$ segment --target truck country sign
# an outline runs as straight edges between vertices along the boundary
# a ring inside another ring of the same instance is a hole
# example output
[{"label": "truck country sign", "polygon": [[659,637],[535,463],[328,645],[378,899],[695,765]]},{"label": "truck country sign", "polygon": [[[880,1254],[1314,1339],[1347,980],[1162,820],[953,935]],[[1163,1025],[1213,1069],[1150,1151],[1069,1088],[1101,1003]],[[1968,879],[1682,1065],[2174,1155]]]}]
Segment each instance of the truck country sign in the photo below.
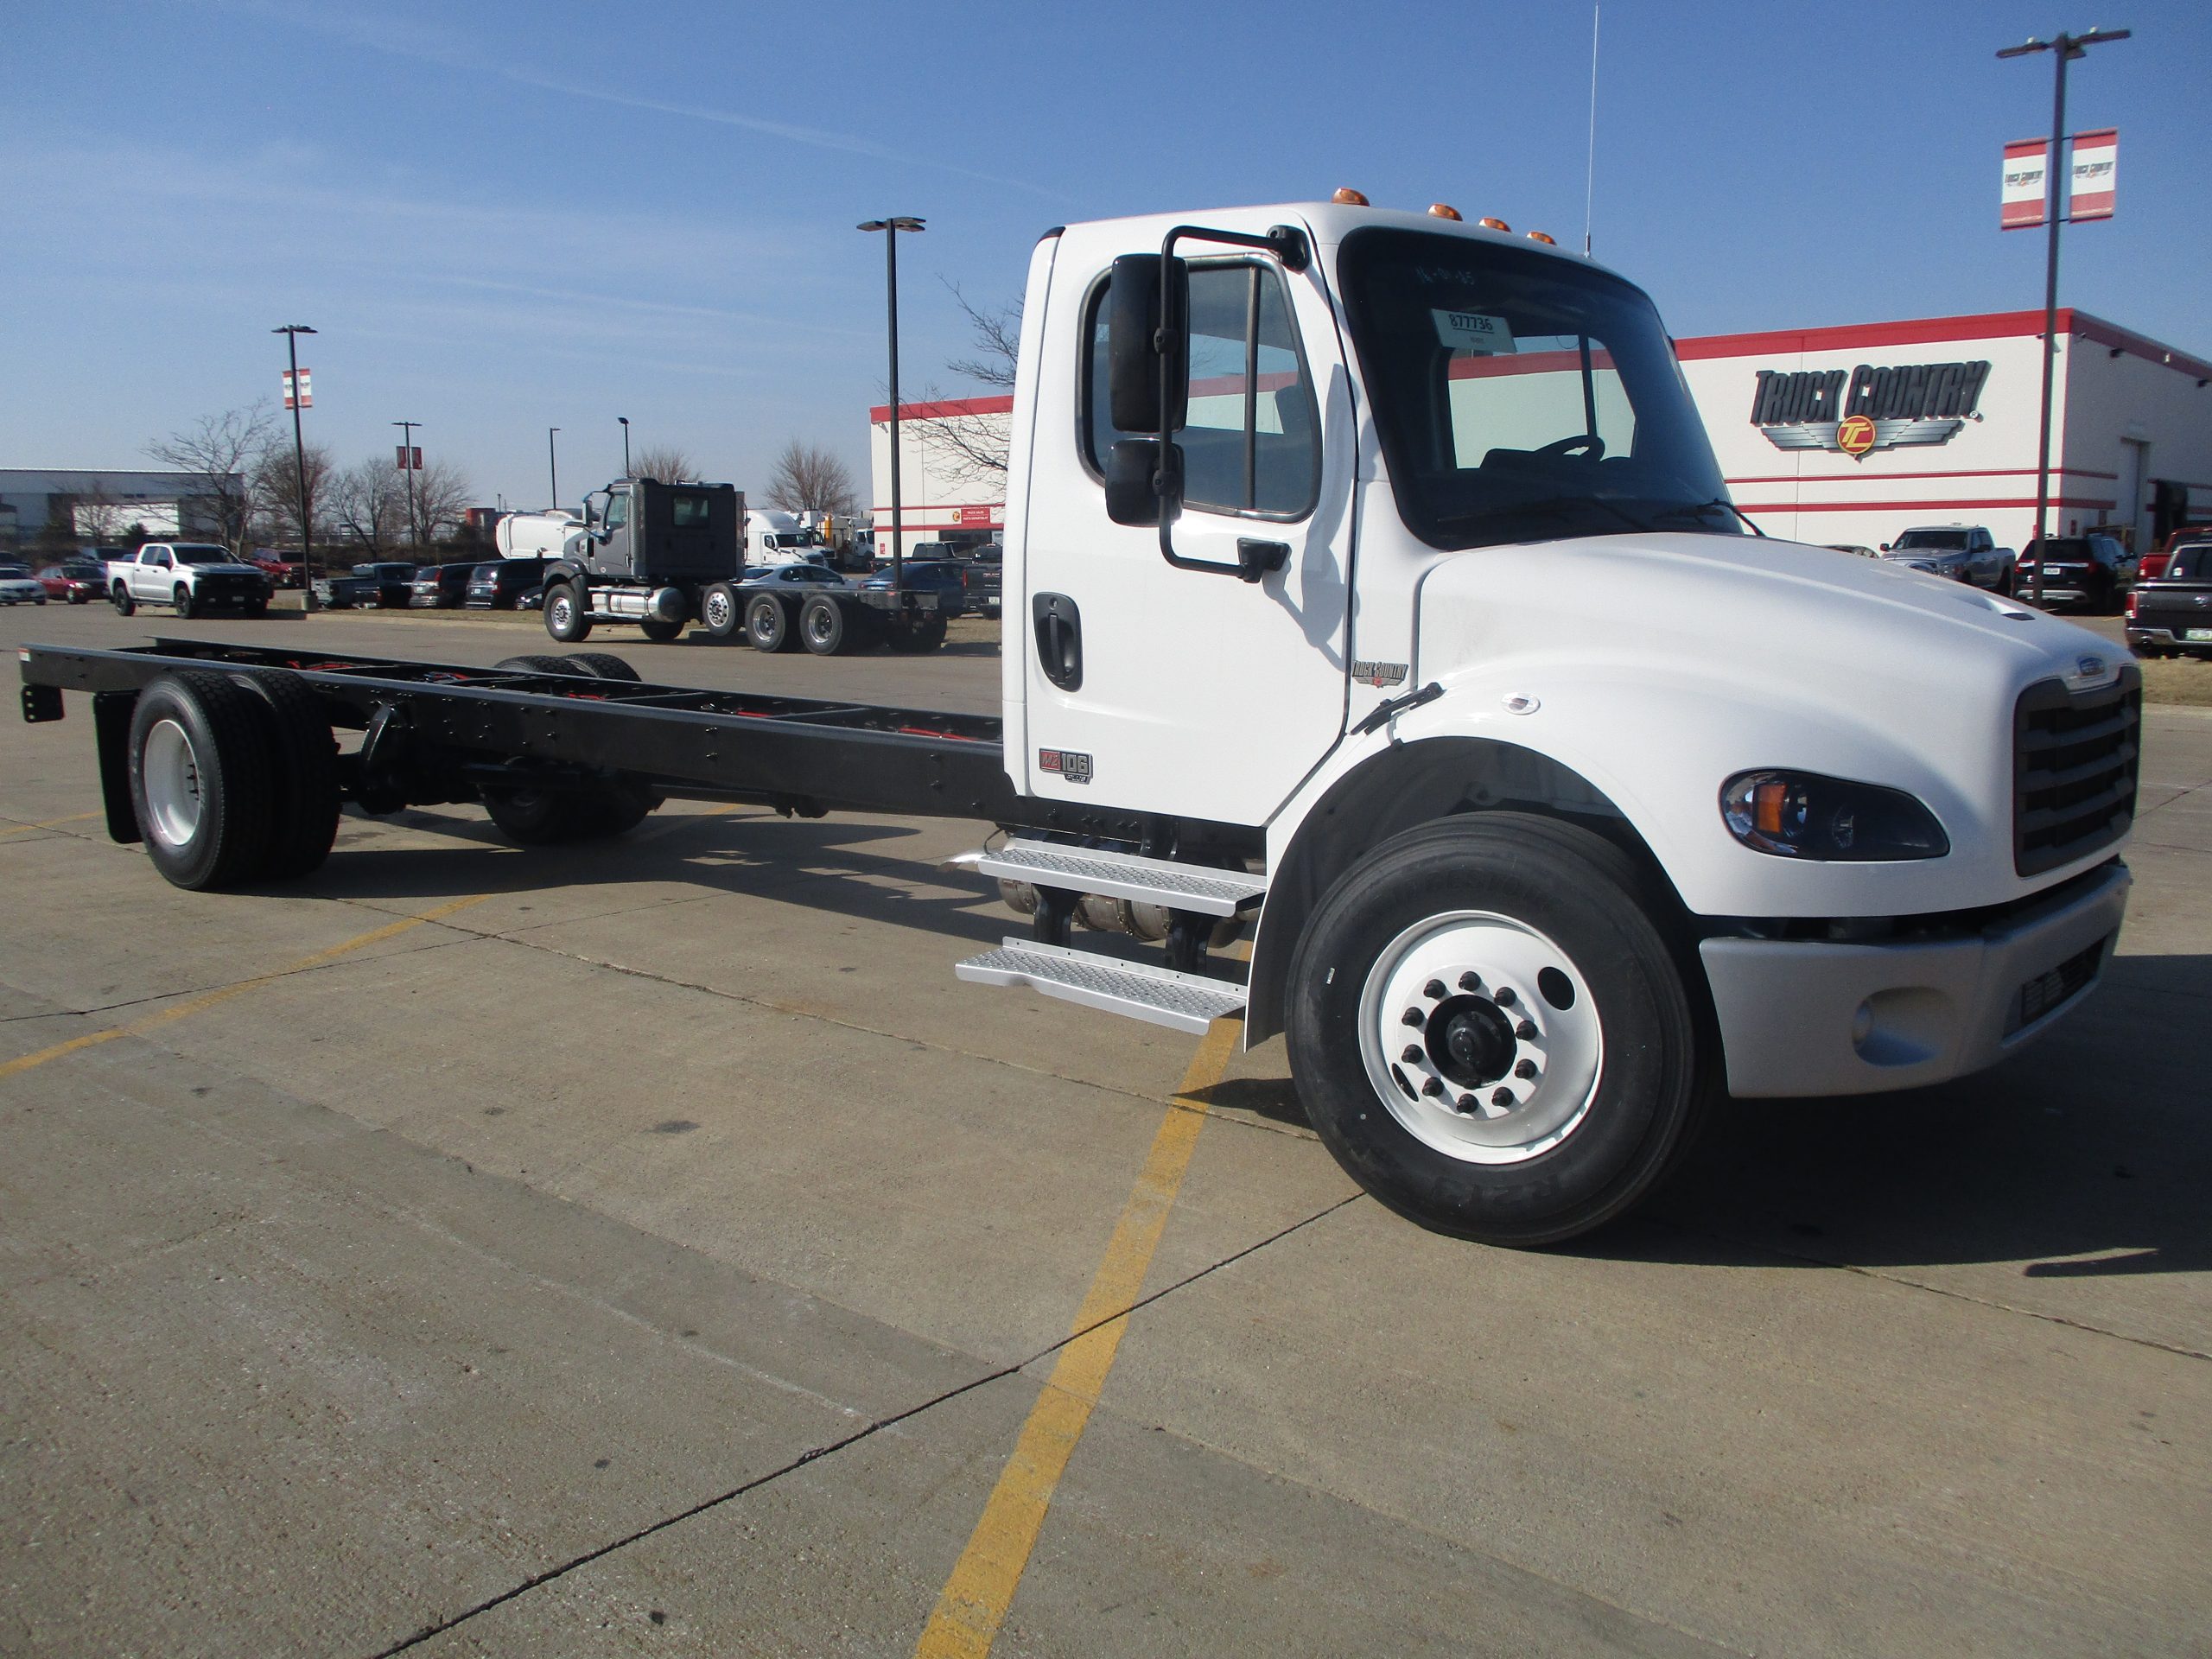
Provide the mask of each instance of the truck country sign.
[{"label": "truck country sign", "polygon": [[1860,460],[1869,452],[1894,447],[1946,444],[1968,418],[1978,419],[1977,404],[1992,365],[1986,359],[1890,366],[1861,364],[1851,371],[1758,371],[1750,419],[1777,448],[1837,450]]}]

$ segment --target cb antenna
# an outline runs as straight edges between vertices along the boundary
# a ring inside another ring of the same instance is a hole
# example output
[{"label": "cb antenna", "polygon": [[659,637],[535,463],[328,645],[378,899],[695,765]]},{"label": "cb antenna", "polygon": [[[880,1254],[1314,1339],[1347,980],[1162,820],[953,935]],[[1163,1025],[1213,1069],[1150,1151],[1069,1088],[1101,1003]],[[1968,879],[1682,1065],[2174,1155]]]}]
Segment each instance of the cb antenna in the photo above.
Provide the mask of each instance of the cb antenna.
[{"label": "cb antenna", "polygon": [[1584,251],[1586,258],[1591,257],[1592,210],[1594,194],[1594,151],[1598,80],[1600,0],[1593,0],[1591,79],[1589,99],[1589,124],[1586,153],[1586,226]]}]

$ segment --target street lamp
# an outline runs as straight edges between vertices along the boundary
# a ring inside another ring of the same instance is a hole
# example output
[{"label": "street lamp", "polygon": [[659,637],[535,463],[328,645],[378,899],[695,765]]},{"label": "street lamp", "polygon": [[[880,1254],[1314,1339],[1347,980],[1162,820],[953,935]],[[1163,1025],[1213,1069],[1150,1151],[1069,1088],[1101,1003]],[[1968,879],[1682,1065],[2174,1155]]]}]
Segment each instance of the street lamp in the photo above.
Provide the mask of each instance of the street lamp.
[{"label": "street lamp", "polygon": [[419,550],[423,539],[417,520],[415,473],[411,433],[421,423],[406,421],[391,423],[403,429],[403,440],[399,457],[401,469],[406,474],[410,531],[411,543]]},{"label": "street lamp", "polygon": [[311,536],[311,512],[306,481],[299,388],[296,339],[301,334],[314,334],[319,331],[307,325],[283,325],[271,331],[287,335],[291,382],[296,445],[296,476],[298,493],[298,509],[302,541],[302,578],[304,587],[303,607],[309,610],[315,609]]},{"label": "street lamp", "polygon": [[[2049,51],[2055,58],[2054,110],[2045,167],[2048,238],[2035,539],[2038,543],[2046,539],[2050,493],[2050,460],[2055,349],[2056,306],[2061,227],[2067,197],[2061,194],[2061,167],[2064,155],[2067,66],[2070,60],[2084,56],[2090,46],[2130,38],[2131,29],[2105,30],[2094,28],[2079,36],[2061,32],[2048,41],[2035,38],[1995,54],[2000,60]],[[2042,596],[2041,558],[2031,562],[2031,600],[2040,606]]]},{"label": "street lamp", "polygon": [[623,431],[624,454],[624,477],[631,476],[630,423],[627,417],[617,416]]},{"label": "street lamp", "polygon": [[558,512],[557,467],[554,435],[562,429],[549,426],[549,471],[551,493],[551,508]]},{"label": "street lamp", "polygon": [[892,591],[894,596],[902,591],[903,562],[903,514],[901,510],[897,284],[896,273],[896,236],[899,232],[919,232],[925,229],[925,220],[918,217],[895,216],[861,223],[857,227],[861,232],[886,232],[889,370],[889,429],[891,505],[893,543]]}]

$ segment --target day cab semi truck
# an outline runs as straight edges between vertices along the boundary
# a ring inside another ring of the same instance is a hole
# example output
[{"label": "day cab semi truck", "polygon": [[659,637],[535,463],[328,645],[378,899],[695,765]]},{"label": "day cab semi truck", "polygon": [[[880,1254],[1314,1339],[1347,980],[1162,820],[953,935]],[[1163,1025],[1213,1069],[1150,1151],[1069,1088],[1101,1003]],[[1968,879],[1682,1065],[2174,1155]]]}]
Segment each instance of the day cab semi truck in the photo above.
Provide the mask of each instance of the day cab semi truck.
[{"label": "day cab semi truck", "polygon": [[[1680,1157],[1716,1097],[1867,1094],[1953,1078],[2010,1056],[2082,1003],[2110,959],[2130,884],[2121,857],[2135,803],[2140,681],[2131,659],[2097,637],[1999,595],[1886,563],[1752,534],[1731,504],[1657,311],[1622,276],[1499,226],[1338,201],[1069,226],[1036,245],[1026,288],[1006,509],[1003,709],[996,718],[642,683],[615,658],[522,658],[491,670],[176,640],[121,651],[30,646],[21,653],[27,716],[59,719],[65,690],[90,692],[110,829],[181,887],[216,889],[301,875],[326,855],[340,809],[474,801],[525,842],[619,834],[666,797],[968,819],[991,831],[963,867],[999,882],[1030,923],[957,973],[1191,1032],[1240,1012],[1248,1043],[1282,1032],[1299,1094],[1319,1138],[1369,1192],[1425,1226],[1512,1245],[1567,1239],[1633,1206]],[[1224,932],[1249,926],[1249,965],[1222,956]]]}]

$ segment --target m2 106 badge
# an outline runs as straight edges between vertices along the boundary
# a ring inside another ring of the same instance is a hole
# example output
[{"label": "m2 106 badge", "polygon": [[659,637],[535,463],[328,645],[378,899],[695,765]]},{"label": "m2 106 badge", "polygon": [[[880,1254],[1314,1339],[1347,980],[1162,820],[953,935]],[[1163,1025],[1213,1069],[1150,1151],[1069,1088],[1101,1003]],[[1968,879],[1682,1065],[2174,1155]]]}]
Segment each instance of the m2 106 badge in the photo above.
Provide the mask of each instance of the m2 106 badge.
[{"label": "m2 106 badge", "polygon": [[1092,780],[1092,757],[1090,753],[1041,747],[1037,753],[1039,772],[1058,775],[1070,784],[1087,785]]}]

